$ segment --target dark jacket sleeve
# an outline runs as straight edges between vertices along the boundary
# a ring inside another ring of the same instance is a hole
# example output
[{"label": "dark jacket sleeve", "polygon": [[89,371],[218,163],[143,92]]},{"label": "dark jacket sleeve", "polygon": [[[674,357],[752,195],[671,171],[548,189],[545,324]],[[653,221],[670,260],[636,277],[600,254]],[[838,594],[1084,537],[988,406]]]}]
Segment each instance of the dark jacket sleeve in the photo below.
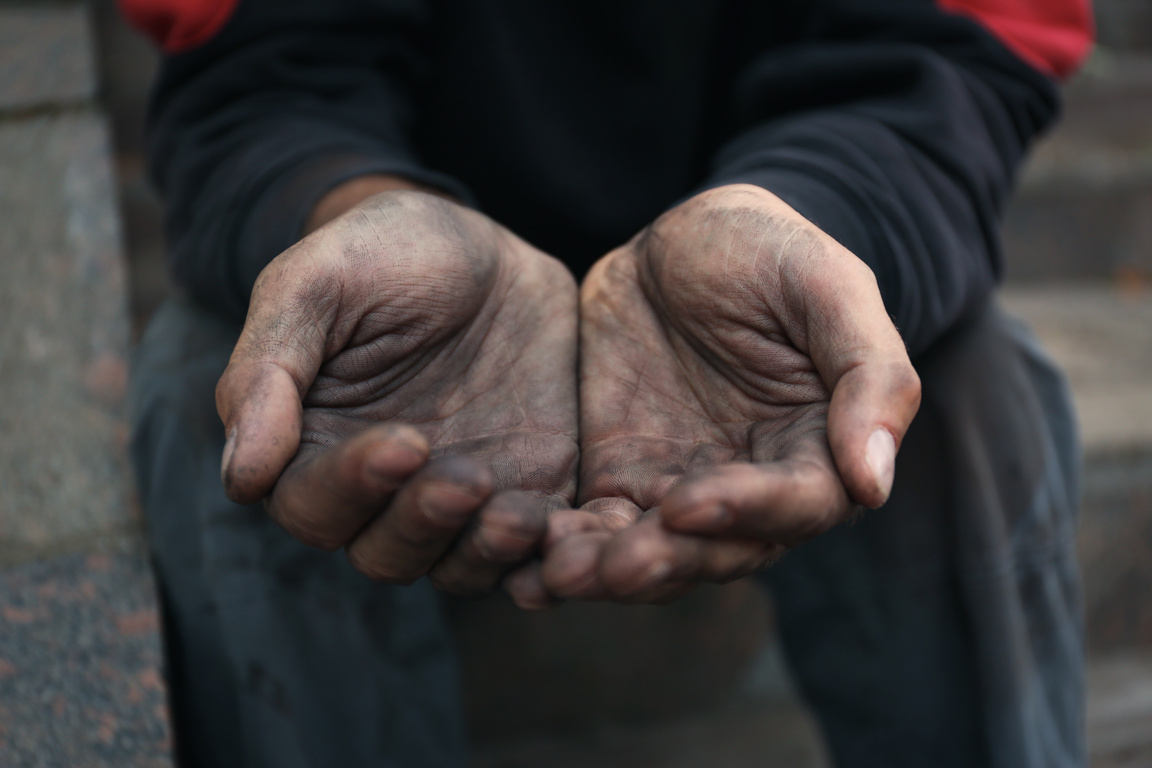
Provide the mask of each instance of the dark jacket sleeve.
[{"label": "dark jacket sleeve", "polygon": [[408,138],[414,115],[412,93],[422,73],[421,36],[427,11],[420,0],[241,0],[226,23],[207,41],[165,58],[152,102],[149,153],[154,179],[166,200],[170,246],[176,281],[199,300],[235,316],[243,316],[255,278],[271,259],[298,239],[309,211],[326,190],[354,176],[372,173],[393,173],[468,199],[468,193],[455,180],[422,168]]},{"label": "dark jacket sleeve", "polygon": [[[1091,22],[1070,22],[1083,44],[1057,50],[1049,68],[1033,40],[1067,32],[1068,19],[1050,18],[1053,29],[1046,31],[1044,13],[1033,19],[1031,50],[993,33],[977,14],[946,11],[934,0],[828,0],[814,3],[795,44],[753,56],[739,75],[734,99],[736,131],[715,157],[708,187],[744,181],[771,190],[863,259],[875,271],[885,303],[912,354],[922,352],[971,308],[986,299],[1002,270],[998,223],[1016,173],[1032,141],[1058,114],[1058,92],[1053,73],[1070,69],[1068,56],[1083,55],[1091,41]],[[1013,5],[995,0],[952,2],[986,9]],[[1051,7],[1083,5],[1083,0],[1052,0]]]}]

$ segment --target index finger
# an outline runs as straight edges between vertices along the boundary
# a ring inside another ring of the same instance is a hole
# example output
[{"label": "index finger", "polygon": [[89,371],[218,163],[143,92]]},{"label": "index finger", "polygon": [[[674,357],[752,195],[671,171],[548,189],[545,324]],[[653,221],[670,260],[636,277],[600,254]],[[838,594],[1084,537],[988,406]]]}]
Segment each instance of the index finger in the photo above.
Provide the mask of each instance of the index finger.
[{"label": "index finger", "polygon": [[656,510],[641,522],[619,533],[604,546],[598,571],[599,579],[606,593],[615,599],[631,602],[659,602],[678,595],[703,582],[725,583],[767,567],[787,549],[781,544],[752,539],[732,538],[709,538],[670,531],[662,522],[660,512]]},{"label": "index finger", "polygon": [[429,449],[426,439],[413,427],[400,424],[385,424],[370,428],[329,448],[309,445],[302,449],[280,476],[266,502],[269,516],[296,538],[306,544],[331,551],[344,545],[383,509],[407,478],[427,461]]},{"label": "index finger", "polygon": [[703,535],[748,537],[794,546],[831,528],[849,517],[854,508],[834,463],[823,431],[809,433],[793,440],[776,460],[764,463],[733,462],[687,476],[668,495],[661,506],[665,524],[672,530]]}]

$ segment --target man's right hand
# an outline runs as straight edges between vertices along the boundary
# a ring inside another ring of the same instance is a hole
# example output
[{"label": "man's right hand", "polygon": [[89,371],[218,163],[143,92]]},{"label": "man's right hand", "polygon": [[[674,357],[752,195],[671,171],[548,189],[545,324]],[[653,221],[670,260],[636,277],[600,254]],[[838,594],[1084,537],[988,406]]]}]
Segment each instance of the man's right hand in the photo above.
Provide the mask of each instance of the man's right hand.
[{"label": "man's right hand", "polygon": [[[536,552],[547,527],[546,512],[573,502],[577,461],[577,287],[567,268],[480,214],[443,199],[411,190],[374,195],[288,249],[262,272],[254,289],[244,330],[217,389],[217,405],[228,435],[221,474],[229,497],[243,504],[265,499],[270,515],[300,541],[332,551],[343,546],[357,569],[379,580],[405,584],[425,574],[440,588],[463,594],[486,593]],[[546,599],[518,590],[517,601],[529,605]]]}]

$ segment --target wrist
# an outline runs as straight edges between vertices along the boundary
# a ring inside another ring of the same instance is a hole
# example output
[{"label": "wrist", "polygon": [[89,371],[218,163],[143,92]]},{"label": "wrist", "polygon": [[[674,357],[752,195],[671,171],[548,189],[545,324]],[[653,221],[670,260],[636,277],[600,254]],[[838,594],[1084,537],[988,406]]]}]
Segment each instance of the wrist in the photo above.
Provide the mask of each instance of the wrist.
[{"label": "wrist", "polygon": [[384,192],[402,190],[417,191],[436,195],[449,199],[455,199],[441,190],[426,186],[402,177],[382,174],[371,174],[350,179],[332,188],[319,199],[306,219],[302,235],[307,235],[346,212],[368,198]]}]

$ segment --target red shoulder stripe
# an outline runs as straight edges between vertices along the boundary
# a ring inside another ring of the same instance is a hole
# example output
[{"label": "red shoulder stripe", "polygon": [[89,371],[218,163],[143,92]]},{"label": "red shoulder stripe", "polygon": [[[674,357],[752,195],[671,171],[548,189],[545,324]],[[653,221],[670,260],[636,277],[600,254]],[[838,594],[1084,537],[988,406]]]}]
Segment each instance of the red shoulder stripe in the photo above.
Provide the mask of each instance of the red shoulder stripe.
[{"label": "red shoulder stripe", "polygon": [[177,53],[188,50],[208,41],[222,28],[231,16],[239,0],[118,0],[119,9],[131,23],[157,42],[168,53]]},{"label": "red shoulder stripe", "polygon": [[1095,31],[1090,0],[937,0],[938,6],[944,10],[973,18],[984,26],[1021,58],[1046,74],[1061,78],[1069,77],[1081,64],[1091,49],[1095,38]]}]

